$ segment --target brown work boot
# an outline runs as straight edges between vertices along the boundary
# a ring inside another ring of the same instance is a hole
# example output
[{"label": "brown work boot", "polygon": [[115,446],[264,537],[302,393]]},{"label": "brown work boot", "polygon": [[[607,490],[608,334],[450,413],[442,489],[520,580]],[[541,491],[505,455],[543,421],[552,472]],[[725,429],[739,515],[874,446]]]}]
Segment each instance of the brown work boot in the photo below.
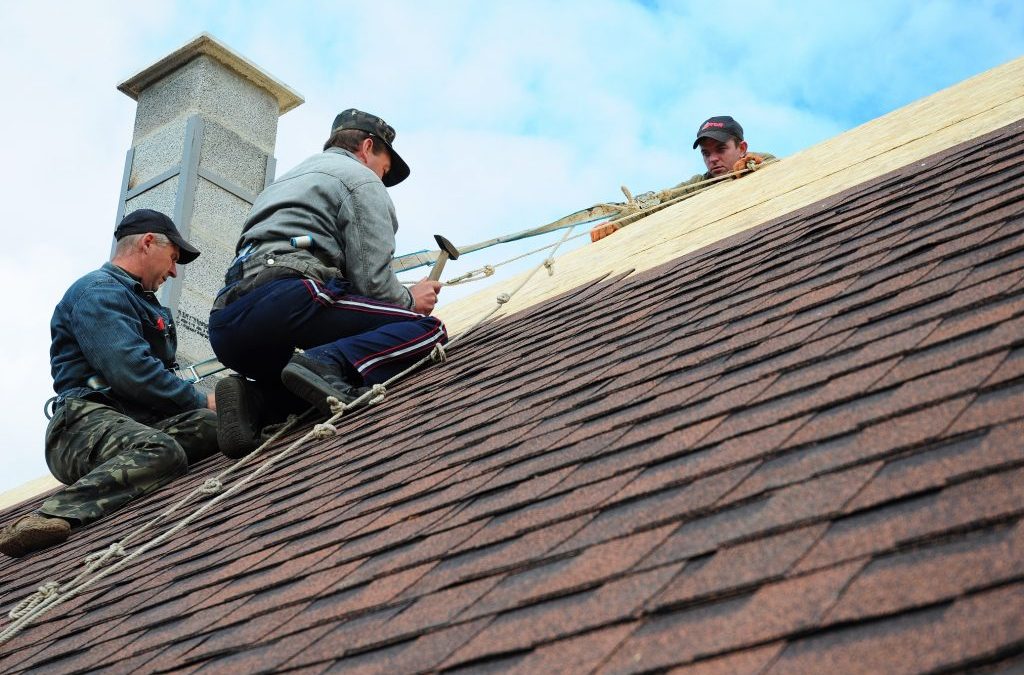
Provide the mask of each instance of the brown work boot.
[{"label": "brown work boot", "polygon": [[32,552],[62,543],[68,539],[71,529],[70,524],[64,519],[34,513],[25,515],[4,527],[0,532],[0,553],[13,557],[20,557]]}]

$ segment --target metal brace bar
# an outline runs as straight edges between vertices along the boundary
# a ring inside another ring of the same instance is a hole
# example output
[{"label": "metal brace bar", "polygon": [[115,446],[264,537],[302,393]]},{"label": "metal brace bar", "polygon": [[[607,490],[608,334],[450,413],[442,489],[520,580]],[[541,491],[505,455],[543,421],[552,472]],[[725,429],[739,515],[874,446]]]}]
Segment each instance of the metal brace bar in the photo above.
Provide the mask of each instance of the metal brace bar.
[{"label": "metal brace bar", "polygon": [[274,182],[276,173],[276,165],[277,161],[275,157],[271,156],[267,156],[266,169],[264,185],[264,189]]},{"label": "metal brace bar", "polygon": [[[126,154],[119,199],[114,225],[115,229],[125,215],[128,187],[132,169],[135,149],[130,147]],[[111,245],[110,258],[113,258],[116,247],[116,240],[111,236]]]},{"label": "metal brace bar", "polygon": [[[186,123],[183,153],[180,165],[180,178],[174,208],[173,219],[182,237],[188,240],[190,232],[195,199],[197,176],[204,130],[204,124],[200,115],[192,114]],[[161,287],[158,296],[163,305],[177,308],[187,270],[183,268],[179,273],[179,277],[171,279]]]},{"label": "metal brace bar", "polygon": [[181,165],[176,165],[159,175],[133,188],[125,194],[125,201],[132,199],[161,184],[177,176],[181,171]]},{"label": "metal brace bar", "polygon": [[204,167],[198,167],[198,175],[218,187],[251,204],[255,201],[257,194],[252,192],[215,172]]},{"label": "metal brace bar", "polygon": [[123,173],[119,200],[115,222],[115,227],[124,218],[126,207],[126,202],[128,198],[128,186],[130,179],[135,150],[134,148],[130,148],[126,154],[125,166]]}]

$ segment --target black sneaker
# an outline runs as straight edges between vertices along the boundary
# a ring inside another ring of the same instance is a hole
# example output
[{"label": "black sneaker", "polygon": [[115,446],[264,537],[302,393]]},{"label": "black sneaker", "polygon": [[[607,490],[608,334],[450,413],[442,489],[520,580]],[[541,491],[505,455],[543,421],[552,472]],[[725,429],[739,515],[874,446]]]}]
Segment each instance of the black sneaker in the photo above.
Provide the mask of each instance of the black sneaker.
[{"label": "black sneaker", "polygon": [[343,404],[348,404],[367,391],[367,387],[362,387],[353,384],[346,379],[340,368],[309,358],[302,354],[295,354],[281,373],[281,381],[288,390],[316,407],[319,412],[330,417],[332,413],[326,398],[333,396]]},{"label": "black sneaker", "polygon": [[218,444],[221,452],[230,458],[237,459],[246,456],[260,445],[260,412],[253,384],[239,375],[231,375],[220,380],[216,385],[215,392],[218,420]]}]

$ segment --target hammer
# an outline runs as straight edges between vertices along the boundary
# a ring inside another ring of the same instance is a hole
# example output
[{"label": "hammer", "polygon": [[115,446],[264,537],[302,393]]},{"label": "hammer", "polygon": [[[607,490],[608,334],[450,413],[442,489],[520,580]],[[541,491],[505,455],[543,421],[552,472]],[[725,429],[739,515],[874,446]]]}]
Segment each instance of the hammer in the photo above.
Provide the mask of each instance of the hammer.
[{"label": "hammer", "polygon": [[460,254],[457,248],[448,240],[439,234],[434,234],[435,239],[440,248],[440,252],[437,259],[434,264],[428,278],[437,282],[448,259],[457,260]]}]

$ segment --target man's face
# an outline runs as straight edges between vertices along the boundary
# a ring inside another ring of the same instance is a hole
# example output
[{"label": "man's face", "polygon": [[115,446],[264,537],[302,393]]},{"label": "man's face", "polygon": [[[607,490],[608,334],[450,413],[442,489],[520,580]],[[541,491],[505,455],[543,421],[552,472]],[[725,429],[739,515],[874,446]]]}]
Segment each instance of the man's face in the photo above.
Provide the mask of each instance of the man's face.
[{"label": "man's face", "polygon": [[390,169],[391,163],[390,154],[386,149],[379,154],[368,153],[366,165],[382,180]]},{"label": "man's face", "polygon": [[736,142],[734,138],[724,142],[711,138],[706,137],[699,140],[699,145],[703,160],[709,172],[716,177],[731,171],[734,163],[746,155],[747,145],[745,141]]},{"label": "man's face", "polygon": [[163,244],[158,242],[155,239],[144,243],[145,255],[143,259],[143,269],[140,275],[144,290],[156,292],[168,277],[176,277],[176,267],[179,256],[178,246],[172,243]]}]

